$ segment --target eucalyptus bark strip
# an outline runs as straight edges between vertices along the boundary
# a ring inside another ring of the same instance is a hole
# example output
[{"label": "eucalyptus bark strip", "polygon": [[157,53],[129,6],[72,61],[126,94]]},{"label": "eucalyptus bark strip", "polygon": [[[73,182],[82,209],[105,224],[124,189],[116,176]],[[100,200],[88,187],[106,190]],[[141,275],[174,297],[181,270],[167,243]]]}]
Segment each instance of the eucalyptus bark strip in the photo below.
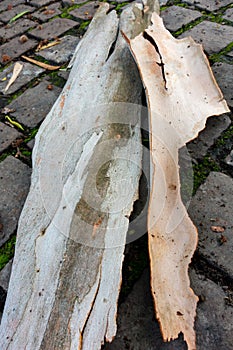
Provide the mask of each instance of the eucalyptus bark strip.
[{"label": "eucalyptus bark strip", "polygon": [[148,217],[149,249],[151,272],[151,286],[157,318],[160,324],[162,334],[165,341],[177,338],[181,331],[184,335],[189,350],[196,349],[195,340],[194,322],[196,311],[197,297],[191,289],[188,274],[188,267],[197,245],[197,230],[188,215],[181,198],[178,157],[178,150],[191,140],[195,138],[205,126],[207,118],[212,115],[218,115],[229,111],[225,100],[213,76],[207,59],[204,54],[201,46],[196,44],[191,38],[177,40],[165,29],[161,18],[155,13],[152,17],[152,25],[133,40],[127,39],[138,66],[145,87],[150,115],[150,137],[152,166],[150,203]]},{"label": "eucalyptus bark strip", "polygon": [[145,13],[142,5],[136,4],[125,10],[119,20],[115,11],[109,12],[109,4],[102,4],[91,23],[87,32],[76,50],[69,78],[60,96],[41,126],[37,135],[33,155],[33,170],[30,191],[21,215],[18,229],[15,255],[6,303],[1,324],[0,349],[78,349],[93,350],[100,349],[104,340],[111,341],[116,333],[116,323],[117,305],[122,276],[121,272],[130,213],[137,195],[139,178],[141,173],[141,156],[140,123],[142,86],[138,71],[120,31],[124,30],[130,37],[134,37],[149,24],[151,12],[158,7],[158,3],[152,1]]}]

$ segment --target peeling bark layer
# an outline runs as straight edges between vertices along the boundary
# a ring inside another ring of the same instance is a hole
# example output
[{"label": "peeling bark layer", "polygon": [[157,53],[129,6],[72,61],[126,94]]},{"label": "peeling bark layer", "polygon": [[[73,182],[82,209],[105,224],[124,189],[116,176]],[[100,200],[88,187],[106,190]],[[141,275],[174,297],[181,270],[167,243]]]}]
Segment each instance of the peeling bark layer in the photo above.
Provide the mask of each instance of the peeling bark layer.
[{"label": "peeling bark layer", "polygon": [[162,20],[157,14],[153,14],[151,26],[133,40],[128,40],[139,69],[146,91],[150,113],[150,131],[152,168],[151,181],[151,192],[148,219],[149,245],[151,272],[151,285],[157,317],[160,323],[162,333],[165,341],[177,338],[179,333],[182,332],[190,350],[196,349],[195,340],[194,322],[196,311],[196,304],[198,299],[190,288],[188,273],[188,267],[197,244],[197,230],[188,216],[186,209],[181,200],[178,158],[178,149],[197,136],[204,127],[208,116],[221,114],[229,110],[215,81],[207,60],[200,45],[195,44],[191,38],[177,40],[164,28]]},{"label": "peeling bark layer", "polygon": [[130,212],[137,195],[141,166],[140,118],[142,85],[137,68],[124,40],[119,33],[122,29],[132,38],[148,25],[151,12],[158,6],[153,1],[145,14],[142,5],[136,4],[124,11],[119,22],[115,11],[109,12],[109,4],[103,4],[94,18],[85,36],[76,49],[69,78],[60,96],[43,123],[36,137],[36,142],[33,153],[33,171],[30,191],[20,218],[15,255],[7,299],[1,325],[0,349],[21,349],[74,349],[95,350],[100,349],[104,340],[111,341],[116,333],[116,322],[117,304],[121,282],[121,271]]}]

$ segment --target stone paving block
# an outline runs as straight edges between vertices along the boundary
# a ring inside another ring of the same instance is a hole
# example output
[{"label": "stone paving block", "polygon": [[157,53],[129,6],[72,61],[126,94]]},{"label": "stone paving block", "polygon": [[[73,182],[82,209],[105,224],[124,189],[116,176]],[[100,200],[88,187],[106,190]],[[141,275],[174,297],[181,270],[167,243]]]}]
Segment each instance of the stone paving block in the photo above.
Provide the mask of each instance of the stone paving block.
[{"label": "stone paving block", "polygon": [[[6,92],[4,90],[8,82],[11,77],[13,72],[14,64],[11,65],[1,72],[0,73],[0,92],[7,95],[14,93],[32,80],[37,77],[45,71],[45,69],[29,63],[27,62],[23,62],[19,61],[22,65],[23,63],[23,68],[15,81]],[[8,79],[4,80],[2,80],[6,77]]]},{"label": "stone paving block", "polygon": [[36,47],[38,43],[35,40],[29,39],[25,42],[21,42],[18,37],[13,38],[11,41],[0,46],[0,63],[5,64],[12,60],[13,59],[17,58],[22,55],[26,52]]},{"label": "stone paving block", "polygon": [[30,5],[32,5],[38,8],[44,6],[45,6],[51,3],[51,0],[30,0]]},{"label": "stone paving block", "polygon": [[[0,73],[0,91],[4,94],[11,94],[15,92],[25,85],[33,79],[37,77],[45,71],[45,69],[29,63],[27,62],[23,62],[19,61],[22,65],[23,63],[23,68],[19,75],[15,81],[6,92],[4,90],[8,82],[12,75],[14,64],[13,64]],[[7,80],[2,80],[7,76]]]},{"label": "stone paving block", "polygon": [[189,275],[190,275],[191,285],[196,295],[203,300],[198,303],[197,311],[197,315],[195,323],[195,327],[197,338],[197,350],[205,350],[209,349],[214,350],[231,350],[233,341],[233,325],[232,321],[233,317],[233,308],[229,305],[226,302],[228,296],[222,288],[212,281],[199,274],[195,273],[195,271],[191,269]]},{"label": "stone paving block", "polygon": [[44,119],[48,113],[61,92],[61,88],[54,86],[52,90],[47,88],[49,82],[43,81],[35,87],[27,90],[21,95],[10,103],[7,107],[15,110],[16,111],[10,114],[15,117],[19,122],[29,127],[34,127],[40,123]]},{"label": "stone paving block", "polygon": [[15,6],[16,6],[20,4],[24,4],[25,2],[25,0],[4,0],[0,1],[0,12],[10,9]]},{"label": "stone paving block", "polygon": [[61,6],[59,2],[52,4],[33,13],[33,17],[34,17],[44,22],[53,17],[61,14],[61,12],[59,9]]},{"label": "stone paving block", "polygon": [[228,8],[230,9],[227,9],[223,16],[223,18],[229,21],[232,21],[233,23],[233,8]]},{"label": "stone paving block", "polygon": [[63,18],[56,18],[56,19],[38,26],[37,28],[32,30],[29,34],[40,40],[54,39],[65,33],[67,31],[79,25],[79,23],[75,21],[69,19]]},{"label": "stone paving block", "polygon": [[225,25],[220,25],[222,24],[207,21],[203,21],[191,29],[181,34],[179,38],[190,36],[198,43],[202,44],[204,49],[208,54],[217,53],[224,48],[230,43],[232,42],[233,34],[233,27]]},{"label": "stone paving block", "polygon": [[6,292],[8,289],[8,288],[11,272],[12,267],[13,259],[11,259],[0,272],[0,285]]},{"label": "stone paving block", "polygon": [[14,232],[17,227],[19,217],[28,192],[30,183],[31,169],[26,165],[12,156],[8,156],[5,160],[0,163],[0,188],[1,198],[0,205],[1,221],[3,228],[0,238],[0,246],[5,243]]},{"label": "stone paving block", "polygon": [[172,6],[161,12],[161,17],[163,18],[166,28],[171,31],[176,31],[182,27],[183,26],[201,17],[203,15],[199,12],[194,10],[187,9],[179,6]]},{"label": "stone paving block", "polygon": [[192,158],[199,159],[203,158],[207,153],[210,148],[221,134],[222,132],[226,130],[231,123],[231,120],[228,115],[224,114],[225,115],[210,117],[212,118],[208,118],[206,125],[206,128],[199,134],[198,138],[194,140],[187,145],[187,148]]},{"label": "stone paving block", "polygon": [[7,149],[11,144],[13,141],[22,136],[17,130],[4,124],[5,123],[0,122],[0,153]]},{"label": "stone paving block", "polygon": [[[14,7],[10,10],[0,13],[0,20],[5,23],[7,23],[14,17],[18,14],[19,14],[25,11],[29,11],[27,12],[30,13],[34,11],[36,9],[30,6],[25,5],[21,4],[23,5],[19,5],[15,7]],[[26,17],[26,14],[25,15]]]},{"label": "stone paving block", "polygon": [[221,89],[225,99],[230,107],[233,107],[233,65],[231,65],[226,63],[222,63],[218,62],[220,63],[215,63],[212,67],[213,72],[220,88]]},{"label": "stone paving block", "polygon": [[190,206],[188,209],[190,215],[198,229],[199,237],[198,249],[200,254],[212,264],[220,269],[232,277],[233,277],[233,258],[232,254],[233,248],[233,236],[232,232],[233,226],[233,179],[226,175],[218,172],[211,172],[203,185],[201,185],[191,202]]},{"label": "stone paving block", "polygon": [[41,50],[43,51],[38,52],[38,55],[46,59],[47,60],[52,62],[58,65],[68,62],[71,58],[80,40],[80,38],[74,36],[68,35],[63,37],[62,37],[60,42],[59,44],[54,46],[47,49]]},{"label": "stone paving block", "polygon": [[99,2],[97,1],[93,1],[95,2],[90,2],[80,7],[69,12],[69,14],[78,19],[87,20],[88,20],[92,19],[95,13],[99,6]]},{"label": "stone paving block", "polygon": [[[0,90],[2,93],[7,95],[12,94],[37,77],[45,71],[46,70],[42,68],[27,62],[24,62],[18,61],[23,64],[23,68],[20,73],[16,80],[14,82],[9,88],[6,92],[4,91],[7,84],[12,75],[14,66],[14,64],[11,65],[7,67],[4,71],[0,72]],[[7,80],[3,80],[6,76]]]},{"label": "stone paving block", "polygon": [[211,12],[219,9],[232,3],[232,0],[182,0],[183,3],[191,4],[201,9],[211,11]]},{"label": "stone paving block", "polygon": [[11,39],[12,38],[18,35],[20,35],[24,33],[30,28],[33,28],[38,24],[28,19],[22,19],[21,21],[17,21],[5,26],[1,28],[0,29],[0,39],[5,40]]},{"label": "stone paving block", "polygon": [[[117,320],[118,325],[117,334],[113,342],[104,346],[103,350],[121,350],[125,349],[140,350],[144,349],[149,350],[186,350],[187,346],[180,336],[178,340],[165,343],[162,339],[160,332],[158,323],[155,319],[154,310],[150,289],[150,282],[149,271],[146,269],[141,277],[135,284],[133,289],[124,302],[120,305]],[[197,295],[202,296],[204,301],[198,304],[197,311],[197,316],[195,324],[195,328],[197,337],[197,350],[218,350],[222,349],[226,350],[230,350],[233,339],[232,324],[233,308],[226,305],[225,301],[226,295],[223,289],[210,280],[196,274],[194,270],[190,270],[190,276],[192,287]]]}]

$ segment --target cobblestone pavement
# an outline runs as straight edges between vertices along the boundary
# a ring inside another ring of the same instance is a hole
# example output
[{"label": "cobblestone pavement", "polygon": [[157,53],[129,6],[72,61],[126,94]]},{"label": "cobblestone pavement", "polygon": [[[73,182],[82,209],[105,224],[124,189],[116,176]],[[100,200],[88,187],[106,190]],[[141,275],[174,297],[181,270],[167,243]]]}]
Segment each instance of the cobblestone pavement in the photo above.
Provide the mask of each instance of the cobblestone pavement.
[{"label": "cobblestone pavement", "polygon": [[[14,250],[14,245],[18,219],[30,186],[31,162],[31,154],[37,129],[60,93],[69,73],[64,70],[99,5],[99,1],[71,0],[54,1],[50,0],[1,0],[0,5],[0,162],[0,308],[2,312],[7,290]],[[203,350],[232,350],[233,338],[232,320],[233,290],[233,221],[232,217],[233,207],[233,136],[232,113],[217,117],[212,117],[208,120],[206,129],[187,147],[192,158],[194,179],[194,195],[189,207],[189,212],[199,231],[199,244],[190,269],[191,283],[194,290],[200,299],[197,311],[196,328],[198,349]],[[177,37],[192,36],[196,42],[201,43],[209,59],[217,81],[230,107],[233,108],[233,0],[183,0],[171,1],[161,0],[161,14],[168,29]],[[113,343],[103,347],[110,350],[173,349],[187,349],[182,337],[170,343],[162,343],[158,325],[153,316],[153,308],[149,287],[148,258],[141,260],[141,251],[145,250],[145,237],[127,248],[124,270],[123,292],[120,299],[117,336]],[[5,88],[10,78],[16,61],[22,62],[25,67],[15,82],[6,92]],[[62,68],[51,71],[27,62],[23,56],[31,57],[35,59]],[[119,11],[128,3],[121,0],[110,3]],[[40,50],[42,46],[57,40],[57,45]]]}]

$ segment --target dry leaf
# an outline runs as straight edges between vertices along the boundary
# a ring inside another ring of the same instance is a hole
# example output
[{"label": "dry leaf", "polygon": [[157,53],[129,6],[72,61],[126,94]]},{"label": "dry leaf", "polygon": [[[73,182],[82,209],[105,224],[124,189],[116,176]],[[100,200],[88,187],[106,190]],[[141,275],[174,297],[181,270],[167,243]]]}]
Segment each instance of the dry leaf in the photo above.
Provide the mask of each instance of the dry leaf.
[{"label": "dry leaf", "polygon": [[219,240],[220,245],[221,245],[227,242],[227,240],[226,236],[225,236],[221,234],[221,236]]},{"label": "dry leaf", "polygon": [[21,130],[24,131],[24,129],[22,125],[16,121],[12,120],[9,116],[5,116],[5,120],[6,119],[10,122],[7,124],[11,124],[9,125],[13,127],[15,126]]},{"label": "dry leaf", "polygon": [[22,58],[26,60],[39,66],[48,70],[56,70],[60,68],[62,66],[54,66],[41,62],[26,56],[22,55]]},{"label": "dry leaf", "polygon": [[2,57],[2,62],[5,63],[11,60],[11,57],[9,55],[5,54],[3,54]]},{"label": "dry leaf", "polygon": [[18,14],[12,18],[11,19],[9,22],[10,23],[12,23],[18,19],[23,16],[30,11],[28,10],[26,10]]},{"label": "dry leaf", "polygon": [[165,341],[177,338],[180,332],[182,332],[190,350],[196,349],[195,340],[194,322],[196,311],[197,297],[191,289],[188,274],[188,267],[197,244],[197,231],[189,217],[181,199],[178,159],[178,149],[191,139],[195,138],[204,127],[208,116],[221,114],[229,111],[221,93],[215,81],[207,60],[200,45],[195,44],[191,38],[177,40],[164,28],[162,20],[157,14],[153,14],[151,26],[137,37],[129,42],[137,63],[146,90],[150,115],[152,164],[151,193],[148,218],[149,248],[151,271],[151,285],[155,306],[157,318],[160,324],[162,334]]},{"label": "dry leaf", "polygon": [[6,87],[5,88],[4,92],[6,92],[9,88],[15,81],[19,75],[21,71],[23,68],[23,64],[22,64],[18,62],[16,62],[13,69],[13,73]]},{"label": "dry leaf", "polygon": [[3,114],[7,114],[10,113],[15,112],[15,109],[9,108],[7,107],[3,107],[5,108],[1,109],[1,113]]},{"label": "dry leaf", "polygon": [[61,40],[62,39],[56,39],[56,40],[47,44],[43,45],[39,44],[36,50],[36,52],[52,47],[56,45],[60,44]]},{"label": "dry leaf", "polygon": [[22,44],[28,41],[28,37],[26,35],[22,35],[19,39],[20,43],[22,43]]},{"label": "dry leaf", "polygon": [[23,138],[19,138],[13,141],[12,142],[11,144],[13,148],[18,148],[24,141],[24,139]]},{"label": "dry leaf", "polygon": [[221,233],[225,231],[225,228],[221,226],[211,226],[211,230],[214,232],[219,233]]},{"label": "dry leaf", "polygon": [[55,13],[55,10],[46,10],[42,13],[45,15],[50,15]]}]

